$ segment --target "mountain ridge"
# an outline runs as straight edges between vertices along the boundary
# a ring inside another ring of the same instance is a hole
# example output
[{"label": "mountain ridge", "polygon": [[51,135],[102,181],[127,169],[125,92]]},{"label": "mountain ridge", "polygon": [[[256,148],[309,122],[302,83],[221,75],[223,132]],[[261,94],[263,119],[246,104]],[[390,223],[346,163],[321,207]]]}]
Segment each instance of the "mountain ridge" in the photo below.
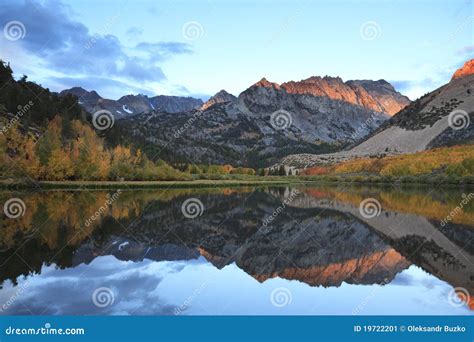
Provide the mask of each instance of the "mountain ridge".
[{"label": "mountain ridge", "polygon": [[[408,98],[395,90],[391,84],[384,80],[373,81],[371,80],[349,80],[345,82],[339,77],[334,77],[326,76],[324,77],[316,76],[311,77],[297,82],[293,81],[286,82],[281,84],[281,88],[285,89],[288,93],[303,94],[308,94],[316,96],[326,96],[335,100],[339,100],[364,107],[378,112],[382,112],[393,115],[410,103]],[[387,103],[388,93],[393,97],[391,103]]]},{"label": "mountain ridge", "polygon": [[81,87],[74,87],[61,91],[58,95],[63,96],[70,94],[76,96],[80,105],[88,112],[92,114],[98,110],[104,109],[109,111],[119,118],[142,113],[148,113],[155,110],[159,110],[171,113],[181,112],[196,109],[203,105],[203,100],[191,97],[160,95],[151,97],[141,94],[134,95],[130,94],[122,96],[118,100],[114,100],[103,98],[94,90],[88,91]]},{"label": "mountain ridge", "polygon": [[[126,117],[116,122],[114,141],[128,140],[133,144],[138,143],[153,154],[158,153],[165,160],[172,162],[186,162],[258,167],[269,166],[278,159],[293,152],[332,152],[368,134],[386,120],[390,118],[389,114],[376,111],[359,103],[352,103],[339,99],[333,99],[325,95],[319,96],[297,91],[289,92],[282,86],[263,78],[235,97],[225,91],[218,92],[198,109],[169,115],[158,110],[145,114]],[[379,93],[386,95],[387,82],[374,81],[372,82],[361,80],[365,87],[369,83],[372,87],[371,91],[378,89]],[[277,127],[281,119],[288,120],[288,127]],[[402,96],[391,87],[394,101]],[[340,86],[342,81],[339,77],[334,87]],[[362,85],[357,85],[357,89],[363,89]],[[402,105],[408,99],[402,98]],[[377,110],[383,110],[378,105]]]},{"label": "mountain ridge", "polygon": [[423,151],[434,147],[449,146],[474,142],[474,125],[469,123],[474,120],[474,73],[469,71],[474,60],[470,60],[454,73],[451,81],[418,99],[399,112],[363,139],[356,145],[348,150],[334,153],[318,155],[290,155],[284,158],[275,166],[284,165],[299,168],[303,168],[340,162],[356,158],[364,158],[389,154],[412,153]]}]

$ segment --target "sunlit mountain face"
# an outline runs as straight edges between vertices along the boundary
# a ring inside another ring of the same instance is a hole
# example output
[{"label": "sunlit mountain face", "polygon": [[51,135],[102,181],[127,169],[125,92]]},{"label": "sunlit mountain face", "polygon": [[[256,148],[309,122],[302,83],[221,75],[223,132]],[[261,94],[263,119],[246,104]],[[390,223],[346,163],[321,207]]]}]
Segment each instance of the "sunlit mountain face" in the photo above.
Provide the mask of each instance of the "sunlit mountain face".
[{"label": "sunlit mountain face", "polygon": [[[414,313],[467,314],[473,303],[456,289],[474,290],[473,249],[470,242],[474,237],[474,209],[469,205],[447,222],[443,220],[463,197],[462,190],[433,191],[427,195],[412,189],[325,186],[294,188],[253,188],[197,190],[154,190],[107,192],[102,191],[2,192],[1,198],[21,197],[27,207],[23,216],[17,219],[3,218],[0,238],[1,282],[0,298],[4,302],[19,297],[3,310],[9,314],[302,314],[393,314]],[[113,293],[113,303],[103,308],[92,303],[94,289],[106,287]],[[377,216],[372,217],[361,212],[359,205],[364,198],[373,198],[381,205]],[[198,215],[191,217],[182,208],[187,199],[196,199],[202,204]],[[278,290],[291,300],[285,305],[275,305],[274,293]]]}]

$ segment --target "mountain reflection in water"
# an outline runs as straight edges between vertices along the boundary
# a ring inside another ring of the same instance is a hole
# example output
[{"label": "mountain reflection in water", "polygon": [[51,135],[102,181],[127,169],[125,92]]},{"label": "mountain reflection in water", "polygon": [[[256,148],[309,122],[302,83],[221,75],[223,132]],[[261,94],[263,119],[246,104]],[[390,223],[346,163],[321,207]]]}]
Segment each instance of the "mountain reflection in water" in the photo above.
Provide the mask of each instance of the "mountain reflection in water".
[{"label": "mountain reflection in water", "polygon": [[[51,191],[34,193],[0,192],[2,203],[13,197],[21,198],[26,205],[25,215],[14,220],[3,215],[0,236],[1,283],[0,302],[3,314],[473,314],[474,300],[453,298],[454,288],[474,294],[474,203],[469,203],[444,226],[440,222],[462,201],[462,190],[405,189],[370,187],[325,187],[316,188],[266,188],[142,190],[123,190],[111,205],[104,205],[115,191]],[[367,219],[359,212],[359,205],[365,198],[374,198],[382,205],[380,215]],[[203,204],[202,214],[193,219],[183,216],[182,205],[187,198],[198,198]],[[91,298],[97,288],[108,288],[113,295],[112,302],[105,306],[95,305]],[[96,219],[89,219],[99,212]]]}]

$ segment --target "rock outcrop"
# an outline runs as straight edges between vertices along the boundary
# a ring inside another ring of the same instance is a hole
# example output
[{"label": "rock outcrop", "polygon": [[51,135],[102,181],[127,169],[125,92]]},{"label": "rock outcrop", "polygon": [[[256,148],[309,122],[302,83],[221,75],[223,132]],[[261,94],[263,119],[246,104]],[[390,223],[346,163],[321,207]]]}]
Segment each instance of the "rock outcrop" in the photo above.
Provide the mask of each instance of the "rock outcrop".
[{"label": "rock outcrop", "polygon": [[325,164],[335,163],[352,159],[389,154],[413,153],[437,147],[474,143],[474,137],[474,77],[471,60],[465,63],[463,67],[456,72],[450,82],[413,102],[383,124],[357,145],[349,149],[335,153],[317,155],[305,154],[287,156],[275,166],[284,165],[299,168],[303,168]]},{"label": "rock outcrop", "polygon": [[353,104],[358,105],[373,111],[386,113],[391,116],[398,112],[410,103],[409,99],[396,91],[392,85],[384,80],[375,81],[367,80],[351,80],[344,83],[340,77],[327,77],[313,77],[297,82],[293,81],[281,84],[281,88],[285,89],[288,93],[297,94],[309,94],[315,96],[324,96],[334,100],[338,100]]},{"label": "rock outcrop", "polygon": [[462,77],[474,74],[474,59],[472,59],[470,60],[465,62],[465,64],[454,73],[452,77],[452,80]]},{"label": "rock outcrop", "polygon": [[221,90],[213,96],[201,106],[201,110],[205,110],[216,104],[221,103],[225,103],[232,102],[236,101],[237,98],[233,95],[224,90]]}]

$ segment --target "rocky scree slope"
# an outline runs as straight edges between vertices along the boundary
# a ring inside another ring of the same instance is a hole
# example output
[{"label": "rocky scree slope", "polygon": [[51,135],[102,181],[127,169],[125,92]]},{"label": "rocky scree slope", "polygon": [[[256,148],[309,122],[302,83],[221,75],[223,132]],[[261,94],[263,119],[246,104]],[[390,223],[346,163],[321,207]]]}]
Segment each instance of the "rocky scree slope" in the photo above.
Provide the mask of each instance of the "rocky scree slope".
[{"label": "rocky scree slope", "polygon": [[339,162],[352,159],[389,154],[413,153],[436,147],[449,146],[460,144],[469,144],[474,142],[474,77],[471,60],[455,73],[451,81],[445,85],[425,95],[412,103],[388,120],[356,146],[341,152],[318,155],[303,154],[295,155],[290,155],[282,159],[276,166],[285,165],[297,168],[302,168]]}]

